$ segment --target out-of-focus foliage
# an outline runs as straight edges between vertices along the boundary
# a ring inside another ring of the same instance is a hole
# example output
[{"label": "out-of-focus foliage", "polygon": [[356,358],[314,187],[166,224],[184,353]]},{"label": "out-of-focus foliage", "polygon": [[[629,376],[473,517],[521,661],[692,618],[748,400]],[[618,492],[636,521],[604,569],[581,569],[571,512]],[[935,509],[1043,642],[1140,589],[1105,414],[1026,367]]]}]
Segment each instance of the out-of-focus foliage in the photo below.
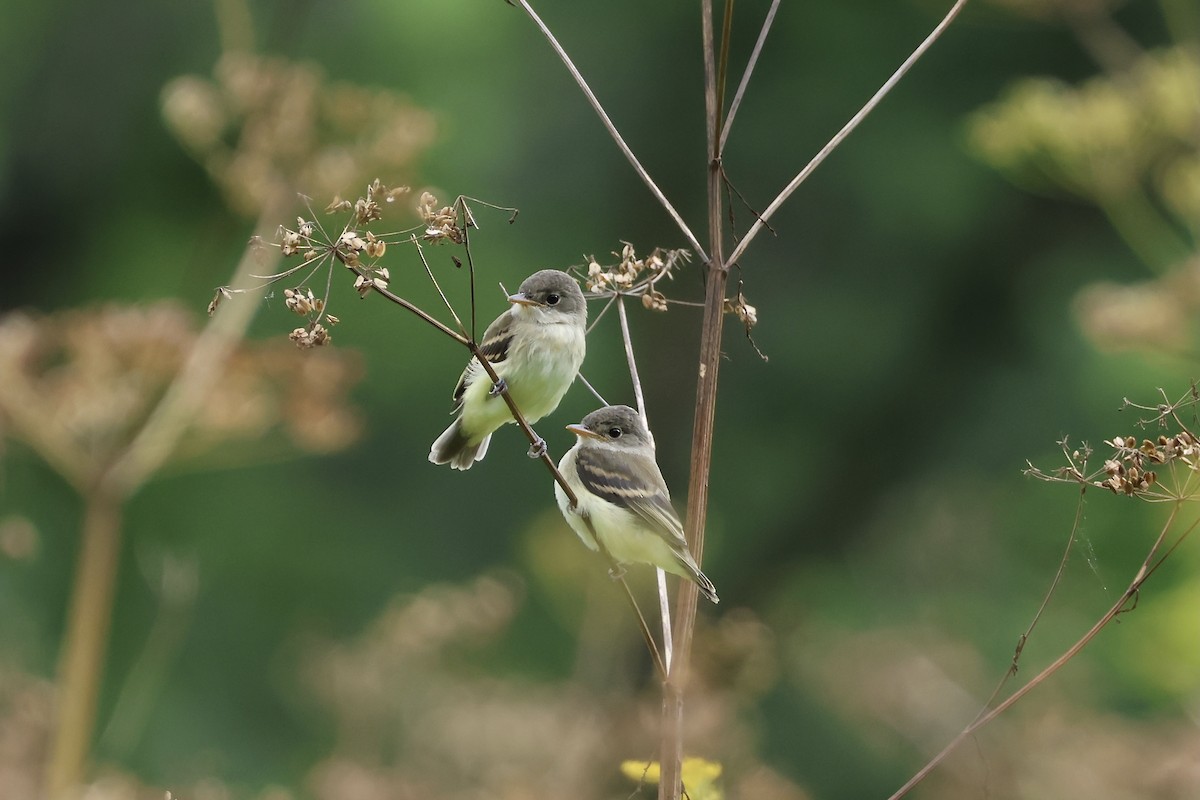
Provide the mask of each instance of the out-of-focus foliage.
[{"label": "out-of-focus foliage", "polygon": [[[688,712],[689,754],[722,767],[714,786],[730,798],[884,798],[975,714],[1005,670],[1056,569],[1076,514],[1077,490],[1028,481],[1021,469],[1059,458],[1058,441],[1140,434],[1120,400],[1182,396],[1194,371],[1196,128],[1188,138],[1187,81],[1195,81],[1195,3],[1079,3],[974,3],[902,85],[790,201],[740,264],[760,359],[734,319],[726,339],[705,563],[724,600],[699,627]],[[280,462],[254,445],[262,426],[151,482],[129,504],[95,755],[93,797],[197,798],[628,797],[623,761],[654,761],[659,697],[622,597],[556,514],[549,481],[514,430],[500,430],[485,462],[462,476],[425,462],[466,355],[458,346],[373,295],[360,302],[348,271],[333,271],[337,352],[360,352],[364,380],[354,391],[358,445],[330,456]],[[303,191],[319,212],[334,196],[357,197],[372,178],[411,187],[412,226],[422,194],[478,196],[521,213],[480,211],[472,238],[481,321],[505,307],[497,282],[513,286],[536,268],[585,264],[627,240],[641,252],[684,245],[621,158],[528,20],[500,0],[288,6],[257,3],[93,5],[68,1],[17,6],[0,36],[12,68],[0,72],[0,238],[11,263],[1,304],[53,340],[108,314],[144,321],[202,311],[242,254],[264,196]],[[1196,793],[1194,708],[1200,685],[1194,621],[1196,544],[1188,539],[1146,587],[1137,609],[932,776],[920,796],[1187,798]],[[761,209],[926,34],[948,3],[859,1],[783,5],[732,132],[724,166],[741,195]],[[25,799],[40,779],[81,509],[75,494],[26,442],[5,440],[0,496],[0,798]],[[703,112],[697,8],[617,0],[540,8],[656,179],[697,231],[703,227]],[[1130,579],[1167,511],[1097,489],[1087,492],[1080,539],[1054,600],[1022,655],[1020,678],[1047,664],[1096,619]],[[661,315],[631,305],[631,322],[662,470],[683,506],[698,316],[683,304]],[[284,341],[295,320],[281,286],[262,303],[249,362],[222,403],[282,376],[267,364],[316,363]],[[613,314],[592,332],[584,374],[612,402],[632,401]],[[92,339],[86,359],[41,361],[42,378],[87,367],[80,408],[133,396]],[[414,257],[389,267],[388,287],[437,314],[441,302]],[[578,386],[538,429],[556,453],[571,443],[558,426],[581,418],[596,402]],[[736,5],[733,73],[751,50],[766,2]],[[467,308],[468,282],[445,248],[430,248],[430,265],[459,309]],[[693,262],[673,269],[669,300],[698,300],[704,291]],[[53,392],[30,413],[59,419]],[[113,420],[128,425],[145,406],[128,402]],[[276,224],[313,216],[300,200]],[[155,347],[195,333],[181,321]],[[752,213],[735,203],[733,224],[743,230]],[[241,470],[183,471],[241,460]],[[990,154],[1016,189],[978,155]],[[154,340],[149,321],[130,336]],[[649,600],[649,576],[631,573]]]}]

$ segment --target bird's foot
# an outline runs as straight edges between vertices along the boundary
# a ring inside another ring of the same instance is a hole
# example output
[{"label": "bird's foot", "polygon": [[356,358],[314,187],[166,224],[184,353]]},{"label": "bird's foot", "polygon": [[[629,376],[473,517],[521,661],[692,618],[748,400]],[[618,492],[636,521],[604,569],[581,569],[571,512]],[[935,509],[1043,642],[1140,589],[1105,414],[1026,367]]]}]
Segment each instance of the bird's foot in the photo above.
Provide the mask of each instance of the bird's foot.
[{"label": "bird's foot", "polygon": [[531,445],[528,451],[529,458],[534,459],[539,459],[546,455],[547,451],[547,445],[544,439],[539,437],[536,442]]},{"label": "bird's foot", "polygon": [[500,377],[493,385],[489,393],[490,398],[499,396],[507,390],[508,386],[504,378]]},{"label": "bird's foot", "polygon": [[626,568],[622,565],[618,564],[614,564],[608,571],[610,578],[615,581],[623,578],[626,573]]}]

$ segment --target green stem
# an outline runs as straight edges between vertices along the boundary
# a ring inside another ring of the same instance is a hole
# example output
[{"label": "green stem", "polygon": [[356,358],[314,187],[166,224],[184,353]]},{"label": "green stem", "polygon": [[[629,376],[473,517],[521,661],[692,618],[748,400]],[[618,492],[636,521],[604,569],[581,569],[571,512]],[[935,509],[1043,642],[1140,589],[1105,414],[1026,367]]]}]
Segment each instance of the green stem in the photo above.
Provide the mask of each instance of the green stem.
[{"label": "green stem", "polygon": [[1136,256],[1155,273],[1161,275],[1191,255],[1195,250],[1149,200],[1144,191],[1135,186],[1119,192],[1098,196],[1097,202],[1117,232]]},{"label": "green stem", "polygon": [[83,780],[95,725],[97,700],[106,652],[121,545],[121,502],[115,495],[94,489],[86,495],[81,547],[74,580],[65,636],[59,662],[56,716],[46,774],[46,798],[60,800],[74,796]]}]

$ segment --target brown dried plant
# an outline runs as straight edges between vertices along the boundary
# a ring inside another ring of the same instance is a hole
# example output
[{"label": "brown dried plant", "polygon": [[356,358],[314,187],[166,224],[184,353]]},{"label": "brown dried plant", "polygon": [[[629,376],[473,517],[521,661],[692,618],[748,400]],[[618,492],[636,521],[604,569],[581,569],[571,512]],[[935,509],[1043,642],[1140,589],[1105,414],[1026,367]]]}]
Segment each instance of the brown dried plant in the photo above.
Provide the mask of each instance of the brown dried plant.
[{"label": "brown dried plant", "polygon": [[60,663],[50,753],[43,792],[52,799],[71,795],[82,781],[93,732],[99,678],[103,667],[122,532],[123,507],[154,475],[173,468],[211,468],[235,464],[235,454],[271,438],[292,452],[327,452],[345,447],[357,436],[360,422],[346,404],[346,395],[362,371],[351,354],[330,352],[307,358],[282,343],[235,347],[227,337],[238,322],[232,314],[200,333],[192,315],[168,301],[146,306],[109,306],[43,315],[12,313],[0,320],[0,433],[29,447],[72,486],[83,500],[81,547]]},{"label": "brown dried plant", "polygon": [[262,56],[244,52],[227,52],[218,59],[212,78],[190,75],[176,78],[162,90],[163,118],[184,147],[203,164],[234,210],[252,217],[261,213],[269,200],[303,187],[316,196],[330,196],[377,173],[400,174],[411,173],[416,159],[433,141],[437,131],[431,114],[393,91],[329,80],[316,64]]},{"label": "brown dried plant", "polygon": [[[888,800],[904,797],[967,740],[1064,667],[1118,617],[1135,609],[1143,586],[1200,524],[1200,514],[1189,520],[1183,516],[1185,505],[1198,498],[1200,441],[1183,418],[1200,403],[1200,392],[1194,384],[1185,395],[1172,402],[1160,388],[1161,402],[1149,406],[1125,400],[1125,407],[1151,413],[1136,422],[1141,428],[1154,427],[1163,431],[1153,438],[1119,435],[1103,442],[1110,449],[1099,468],[1089,467],[1094,452],[1087,444],[1072,448],[1066,441],[1059,442],[1066,464],[1050,471],[1029,465],[1026,475],[1048,482],[1070,484],[1078,489],[1076,517],[1056,573],[1027,629],[1018,638],[1009,668],[975,718]],[[1128,585],[1106,612],[1065,651],[1025,683],[1001,699],[1001,695],[1009,680],[1016,676],[1023,651],[1055,595],[1076,544],[1086,492],[1098,487],[1118,496],[1170,504],[1169,512]],[[1187,785],[1195,785],[1185,776]]]}]

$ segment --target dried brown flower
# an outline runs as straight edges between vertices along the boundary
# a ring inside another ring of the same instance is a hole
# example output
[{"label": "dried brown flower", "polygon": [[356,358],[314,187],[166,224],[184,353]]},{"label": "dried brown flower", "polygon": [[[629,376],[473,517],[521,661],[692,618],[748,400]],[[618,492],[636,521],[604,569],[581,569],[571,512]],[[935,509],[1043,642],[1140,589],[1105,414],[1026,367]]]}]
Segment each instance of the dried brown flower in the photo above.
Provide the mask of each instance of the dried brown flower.
[{"label": "dried brown flower", "polygon": [[466,239],[463,230],[458,224],[458,214],[454,206],[443,206],[439,207],[437,198],[429,192],[423,192],[417,205],[418,212],[426,227],[423,237],[425,241],[436,243],[451,242],[459,245]]},{"label": "dried brown flower", "polygon": [[[25,442],[54,468],[77,485],[85,485],[129,446],[187,360],[199,336],[194,318],[173,302],[141,306],[108,306],[42,315],[15,312],[0,318],[0,418],[4,434]],[[301,432],[317,425],[330,432],[316,449],[342,448],[357,435],[358,423],[345,404],[345,394],[361,372],[353,353],[300,354],[283,342],[243,345],[233,354],[174,451],[173,459],[184,460],[251,443],[280,430],[291,433],[294,444],[312,450],[314,440]],[[320,370],[319,384],[310,380]]]},{"label": "dried brown flower", "polygon": [[655,287],[660,280],[673,278],[676,267],[689,261],[691,257],[690,251],[656,248],[644,259],[638,256],[634,247],[628,242],[622,242],[622,249],[612,254],[618,261],[610,266],[604,266],[593,256],[588,256],[583,278],[585,290],[595,295],[614,294],[642,296],[644,307],[658,312],[667,310],[668,298]]},{"label": "dried brown flower", "polygon": [[[269,199],[285,196],[297,185],[319,196],[331,196],[371,174],[398,174],[409,170],[417,157],[434,140],[434,117],[395,92],[330,81],[315,64],[268,58],[244,52],[228,52],[217,62],[212,79],[191,75],[172,80],[162,91],[162,114],[180,143],[205,167],[235,210],[251,216],[259,214]],[[363,225],[375,217],[371,203],[390,201],[400,191],[383,188],[354,210]]]}]

